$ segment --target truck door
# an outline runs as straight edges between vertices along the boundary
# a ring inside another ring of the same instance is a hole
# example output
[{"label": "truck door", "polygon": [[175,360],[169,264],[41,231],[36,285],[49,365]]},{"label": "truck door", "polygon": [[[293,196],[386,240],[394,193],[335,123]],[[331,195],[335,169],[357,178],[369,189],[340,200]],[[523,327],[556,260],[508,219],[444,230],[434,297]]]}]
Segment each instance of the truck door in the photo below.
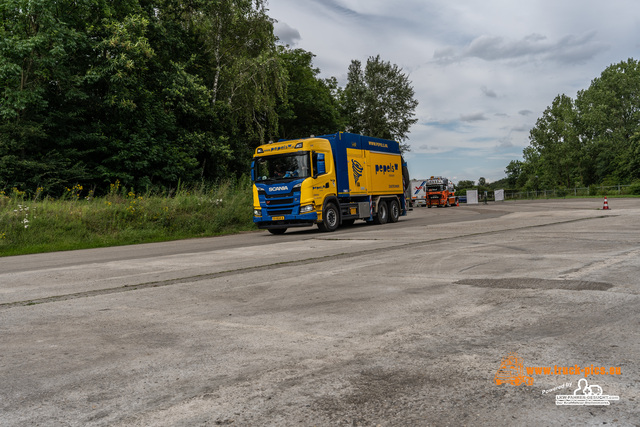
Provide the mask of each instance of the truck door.
[{"label": "truck door", "polygon": [[336,194],[335,189],[335,175],[333,169],[333,159],[329,153],[317,152],[313,152],[312,156],[313,178],[313,200],[316,206],[322,206],[324,199],[328,196]]}]

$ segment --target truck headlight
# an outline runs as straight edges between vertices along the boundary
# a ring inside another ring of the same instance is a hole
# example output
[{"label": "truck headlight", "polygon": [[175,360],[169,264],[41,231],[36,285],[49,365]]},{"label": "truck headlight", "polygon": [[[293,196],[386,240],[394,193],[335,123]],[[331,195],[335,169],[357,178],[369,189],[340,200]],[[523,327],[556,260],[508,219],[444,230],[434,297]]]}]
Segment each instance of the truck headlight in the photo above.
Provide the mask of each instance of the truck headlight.
[{"label": "truck headlight", "polygon": [[262,216],[261,209],[254,209],[253,213],[255,217],[260,217]]},{"label": "truck headlight", "polygon": [[305,206],[301,206],[300,211],[301,214],[310,212],[314,210],[314,206],[312,205],[303,205]]}]

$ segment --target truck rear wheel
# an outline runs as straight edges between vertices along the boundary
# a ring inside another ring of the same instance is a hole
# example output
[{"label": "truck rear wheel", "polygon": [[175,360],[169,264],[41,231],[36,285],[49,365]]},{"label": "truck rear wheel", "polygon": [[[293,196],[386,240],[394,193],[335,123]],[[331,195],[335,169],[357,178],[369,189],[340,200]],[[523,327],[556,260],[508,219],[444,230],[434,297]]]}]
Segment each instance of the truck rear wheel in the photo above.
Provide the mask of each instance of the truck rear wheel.
[{"label": "truck rear wheel", "polygon": [[339,224],[339,212],[337,208],[333,203],[329,203],[325,208],[323,214],[323,219],[321,223],[318,223],[318,227],[321,231],[326,232],[333,232],[338,228]]},{"label": "truck rear wheel", "polygon": [[400,214],[400,208],[398,202],[395,200],[391,200],[389,203],[389,222],[394,223],[395,223],[399,220]]},{"label": "truck rear wheel", "polygon": [[387,203],[383,200],[381,200],[378,205],[378,209],[377,215],[374,219],[374,223],[377,224],[383,224],[387,223],[389,214],[388,209]]}]

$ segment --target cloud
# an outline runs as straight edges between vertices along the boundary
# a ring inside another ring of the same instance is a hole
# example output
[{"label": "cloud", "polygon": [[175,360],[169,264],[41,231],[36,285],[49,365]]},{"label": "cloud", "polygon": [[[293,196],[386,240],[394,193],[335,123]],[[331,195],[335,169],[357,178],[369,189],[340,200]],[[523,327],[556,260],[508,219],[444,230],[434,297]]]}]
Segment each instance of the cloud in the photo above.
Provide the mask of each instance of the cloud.
[{"label": "cloud", "polygon": [[510,137],[503,137],[498,140],[498,144],[496,148],[499,149],[509,148],[514,147],[514,145]]},{"label": "cloud", "polygon": [[527,125],[518,125],[520,126],[515,126],[511,128],[512,131],[519,132],[527,132],[529,131],[531,127]]},{"label": "cloud", "polygon": [[425,126],[438,128],[439,129],[448,131],[453,132],[462,132],[464,131],[459,121],[433,121],[424,123]]},{"label": "cloud", "polygon": [[276,22],[274,26],[274,32],[281,42],[286,45],[295,46],[300,39],[301,41],[301,36],[298,30],[294,28],[283,22]]},{"label": "cloud", "polygon": [[482,121],[487,120],[487,119],[484,114],[485,113],[472,113],[474,114],[462,115],[461,116],[460,120],[464,122],[471,122]]},{"label": "cloud", "polygon": [[532,112],[534,111],[528,110],[524,109],[526,110],[521,110],[517,113],[523,116],[527,116],[534,113]]},{"label": "cloud", "polygon": [[489,89],[485,86],[484,85],[481,89],[484,95],[490,98],[497,98],[497,95],[495,91]]},{"label": "cloud", "polygon": [[568,64],[581,63],[590,59],[599,53],[608,49],[609,45],[594,40],[597,34],[595,30],[580,36],[568,35],[555,42],[549,42],[545,36],[536,33],[528,35],[518,40],[509,39],[499,36],[482,35],[475,38],[466,46],[461,49],[449,46],[436,50],[434,54],[434,59],[439,62],[446,63],[451,63],[473,58],[489,61],[522,60],[530,61],[539,60],[549,60],[560,63]]}]

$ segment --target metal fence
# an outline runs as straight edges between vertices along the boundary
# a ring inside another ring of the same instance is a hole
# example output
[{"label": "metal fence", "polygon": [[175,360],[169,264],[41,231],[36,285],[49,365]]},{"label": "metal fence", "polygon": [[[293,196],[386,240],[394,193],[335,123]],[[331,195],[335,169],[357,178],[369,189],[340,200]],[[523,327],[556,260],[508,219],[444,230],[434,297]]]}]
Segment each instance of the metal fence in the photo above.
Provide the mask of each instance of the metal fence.
[{"label": "metal fence", "polygon": [[[629,189],[636,186],[628,185],[615,185],[613,186],[597,186],[583,187],[567,188],[548,190],[544,190],[521,192],[510,192],[509,190],[505,190],[505,200],[531,199],[542,198],[554,198],[572,196],[576,197],[587,196],[598,196],[623,195],[634,194]],[[489,194],[489,201],[491,199],[492,194]]]}]

